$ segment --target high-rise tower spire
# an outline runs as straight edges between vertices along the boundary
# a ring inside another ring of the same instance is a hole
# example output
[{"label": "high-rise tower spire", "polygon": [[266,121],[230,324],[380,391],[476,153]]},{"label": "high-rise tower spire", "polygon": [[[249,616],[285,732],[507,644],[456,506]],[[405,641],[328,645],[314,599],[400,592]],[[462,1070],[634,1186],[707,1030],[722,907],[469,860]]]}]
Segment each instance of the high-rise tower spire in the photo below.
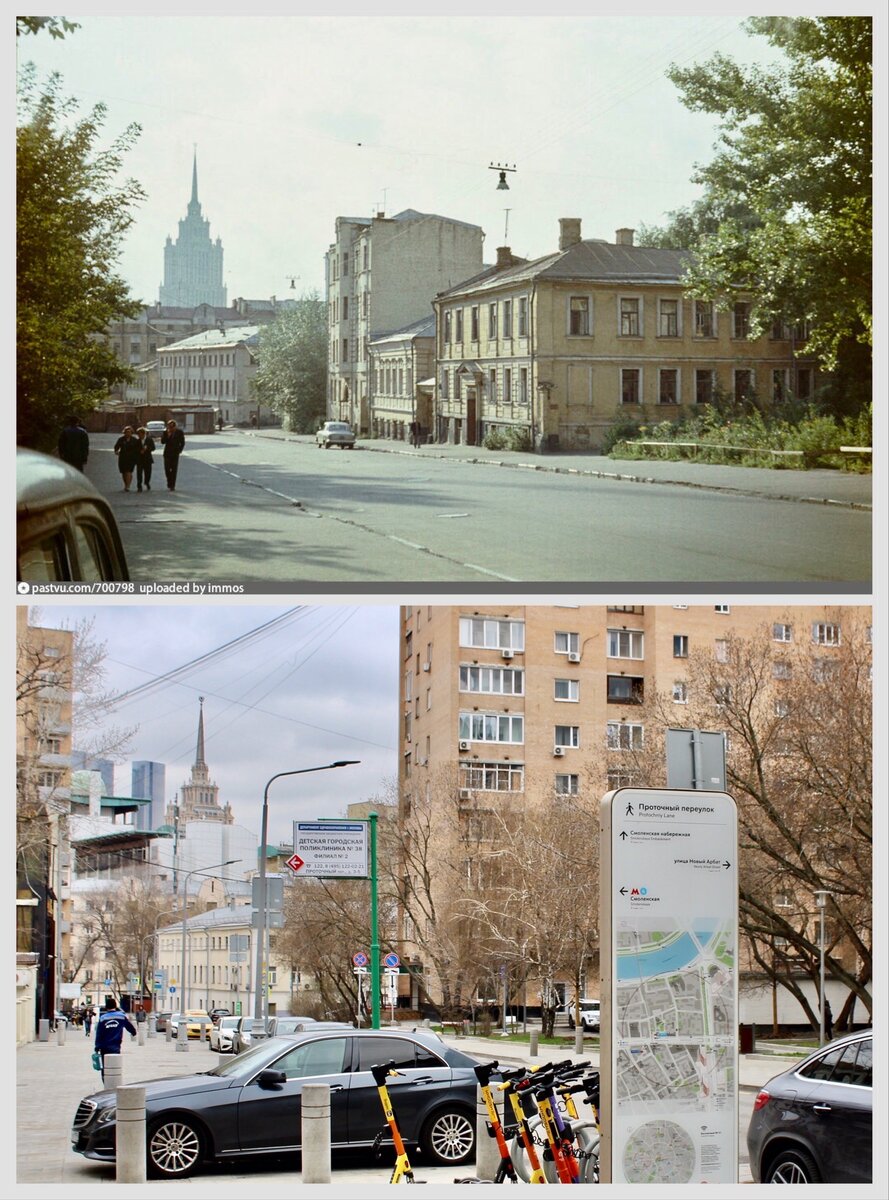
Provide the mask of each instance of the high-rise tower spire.
[{"label": "high-rise tower spire", "polygon": [[164,281],[160,288],[159,301],[161,305],[192,307],[202,304],[225,308],[227,304],[227,290],[223,284],[223,249],[220,239],[210,240],[209,219],[203,218],[198,194],[197,156],[194,144],[191,195],[187,208],[187,216],[178,222],[179,232],[176,241],[168,236],[164,250]]},{"label": "high-rise tower spire", "polygon": [[192,189],[189,209],[196,208],[199,212],[200,208],[198,197],[197,169],[196,152],[196,144],[194,146],[193,168]]},{"label": "high-rise tower spire", "polygon": [[203,709],[204,697],[199,697],[200,706],[197,739],[195,763],[195,768],[202,768],[206,771],[206,766],[204,746],[204,728]]}]

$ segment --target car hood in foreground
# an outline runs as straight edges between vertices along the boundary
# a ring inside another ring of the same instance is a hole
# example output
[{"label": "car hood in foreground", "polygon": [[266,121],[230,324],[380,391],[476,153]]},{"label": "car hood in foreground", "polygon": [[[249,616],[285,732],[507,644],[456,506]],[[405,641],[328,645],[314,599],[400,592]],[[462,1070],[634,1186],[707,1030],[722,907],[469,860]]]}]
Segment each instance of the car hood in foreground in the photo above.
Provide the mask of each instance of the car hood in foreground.
[{"label": "car hood in foreground", "polygon": [[[196,1073],[189,1075],[173,1078],[163,1078],[152,1080],[138,1081],[139,1085],[145,1087],[146,1103],[156,1100],[226,1089],[236,1084],[242,1084],[243,1080]],[[94,1093],[86,1098],[100,1104],[114,1101],[114,1092],[106,1090]]]}]

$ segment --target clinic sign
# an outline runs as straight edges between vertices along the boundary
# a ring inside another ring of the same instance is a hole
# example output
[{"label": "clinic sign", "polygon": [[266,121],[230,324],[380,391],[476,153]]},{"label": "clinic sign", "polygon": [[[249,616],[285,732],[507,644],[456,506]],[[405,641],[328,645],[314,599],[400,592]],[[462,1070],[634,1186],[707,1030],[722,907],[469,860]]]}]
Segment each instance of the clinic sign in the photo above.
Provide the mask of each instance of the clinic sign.
[{"label": "clinic sign", "polygon": [[298,877],[335,878],[365,878],[369,877],[368,860],[368,824],[364,821],[293,821],[294,860],[300,861],[298,866],[290,866]]},{"label": "clinic sign", "polygon": [[625,1184],[737,1184],[737,965],[738,941],[737,820],[735,801],[726,792],[621,788],[606,795],[602,802],[601,886],[600,907],[602,990],[601,1066],[603,1126],[602,1182]]}]

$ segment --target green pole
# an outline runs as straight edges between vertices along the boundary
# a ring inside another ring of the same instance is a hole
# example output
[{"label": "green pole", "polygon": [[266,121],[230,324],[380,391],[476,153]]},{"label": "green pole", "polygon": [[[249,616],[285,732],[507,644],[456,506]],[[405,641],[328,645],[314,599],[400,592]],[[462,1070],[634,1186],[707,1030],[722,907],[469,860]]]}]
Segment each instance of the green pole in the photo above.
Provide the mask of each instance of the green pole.
[{"label": "green pole", "polygon": [[370,826],[371,894],[371,961],[370,980],[372,1004],[372,1012],[371,1028],[380,1029],[380,953],[378,921],[377,835],[377,827],[378,813],[370,812],[368,816]]}]

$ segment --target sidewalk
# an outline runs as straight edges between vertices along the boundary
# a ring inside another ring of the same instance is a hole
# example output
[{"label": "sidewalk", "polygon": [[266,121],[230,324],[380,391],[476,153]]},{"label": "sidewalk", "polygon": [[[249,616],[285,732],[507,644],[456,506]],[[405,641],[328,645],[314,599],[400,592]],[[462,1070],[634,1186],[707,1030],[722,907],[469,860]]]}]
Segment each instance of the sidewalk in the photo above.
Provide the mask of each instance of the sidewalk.
[{"label": "sidewalk", "polygon": [[[872,508],[872,476],[824,469],[801,471],[694,463],[690,461],[624,460],[580,452],[537,454],[504,450],[492,451],[480,446],[429,444],[414,449],[405,443],[380,439],[361,439],[355,449],[371,452],[399,454],[416,458],[448,460],[498,467],[588,476],[639,484],[670,483],[680,486],[797,502],[865,509]],[[286,433],[279,430],[237,431],[249,437],[314,444],[311,437]]]}]

